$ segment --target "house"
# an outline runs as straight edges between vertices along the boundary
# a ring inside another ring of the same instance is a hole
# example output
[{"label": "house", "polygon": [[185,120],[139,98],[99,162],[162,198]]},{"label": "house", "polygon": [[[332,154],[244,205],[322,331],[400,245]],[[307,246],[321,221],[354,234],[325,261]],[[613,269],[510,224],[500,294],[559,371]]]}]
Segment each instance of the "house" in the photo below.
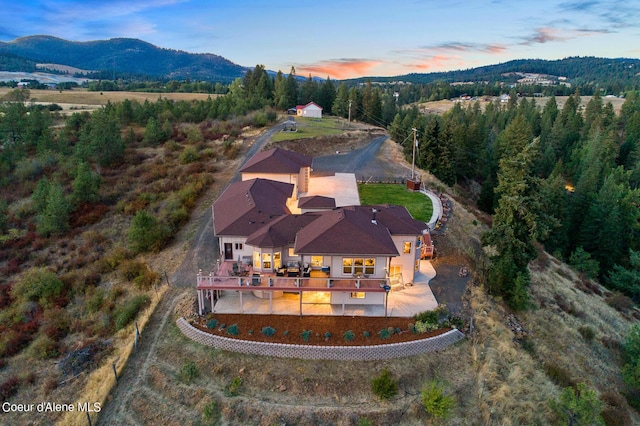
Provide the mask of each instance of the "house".
[{"label": "house", "polygon": [[315,103],[310,101],[307,105],[296,105],[296,112],[297,116],[309,117],[314,118],[322,118],[322,112],[323,108]]},{"label": "house", "polygon": [[306,192],[299,197],[306,181],[313,178],[310,173],[311,159],[306,156],[277,148],[257,154],[241,168],[242,180],[229,185],[212,206],[214,232],[219,240],[220,258],[228,261],[249,264],[254,277],[251,281],[253,287],[243,287],[243,277],[219,277],[198,275],[198,294],[201,312],[204,298],[213,291],[231,290],[249,291],[271,298],[281,296],[283,292],[309,292],[329,293],[329,304],[386,304],[387,293],[397,285],[413,282],[425,242],[430,243],[429,231],[426,223],[413,219],[405,207],[392,205],[363,206],[359,205],[337,206],[334,198],[324,195],[316,195]]}]

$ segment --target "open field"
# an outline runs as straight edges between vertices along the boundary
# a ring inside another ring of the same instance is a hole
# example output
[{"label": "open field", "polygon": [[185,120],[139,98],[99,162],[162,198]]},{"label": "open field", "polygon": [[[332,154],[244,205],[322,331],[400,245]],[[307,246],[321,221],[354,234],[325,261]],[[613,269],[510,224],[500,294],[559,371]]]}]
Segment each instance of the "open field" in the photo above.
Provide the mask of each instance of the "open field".
[{"label": "open field", "polygon": [[[96,92],[83,89],[66,90],[62,91],[52,90],[30,90],[30,101],[37,103],[49,104],[54,103],[62,107],[64,112],[91,111],[109,103],[119,103],[126,99],[133,100],[143,103],[146,99],[150,102],[154,102],[161,98],[173,100],[205,100],[209,97],[215,97],[220,95],[197,93],[163,93],[116,91]],[[13,88],[0,87],[0,100]]]},{"label": "open field", "polygon": [[[439,101],[419,103],[415,105],[423,112],[430,113],[441,114],[449,110],[458,102],[460,102],[464,108],[475,103],[477,101],[460,101],[442,100]],[[610,102],[612,105],[616,114],[619,113],[621,107],[625,100],[621,98],[603,98],[603,103],[605,104]],[[538,107],[543,108],[544,106],[550,98],[548,97],[537,97],[535,98],[526,98],[529,99],[534,99]],[[494,102],[496,98],[486,97],[481,97],[477,100],[483,108],[489,103]],[[555,96],[559,111],[560,109],[561,111],[568,97],[566,96]],[[581,96],[581,105],[584,109],[592,96]]]},{"label": "open field", "polygon": [[298,139],[304,139],[336,135],[343,133],[346,129],[347,124],[345,120],[335,117],[326,117],[321,119],[317,119],[305,117],[297,117],[293,117],[297,124],[297,131],[282,131],[273,136],[272,139],[275,142]]}]

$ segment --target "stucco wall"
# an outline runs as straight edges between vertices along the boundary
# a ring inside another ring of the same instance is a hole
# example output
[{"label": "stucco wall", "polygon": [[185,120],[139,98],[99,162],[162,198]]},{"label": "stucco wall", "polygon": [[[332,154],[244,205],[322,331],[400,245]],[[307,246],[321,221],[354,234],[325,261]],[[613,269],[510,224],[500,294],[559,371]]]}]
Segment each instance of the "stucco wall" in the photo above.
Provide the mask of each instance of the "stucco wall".
[{"label": "stucco wall", "polygon": [[361,361],[366,361],[399,358],[418,355],[444,349],[450,345],[464,339],[464,334],[458,330],[454,329],[438,336],[416,341],[372,346],[329,346],[297,345],[273,343],[253,342],[218,336],[201,331],[189,324],[182,316],[176,322],[178,327],[186,337],[201,344],[223,350],[253,355],[316,360]]}]

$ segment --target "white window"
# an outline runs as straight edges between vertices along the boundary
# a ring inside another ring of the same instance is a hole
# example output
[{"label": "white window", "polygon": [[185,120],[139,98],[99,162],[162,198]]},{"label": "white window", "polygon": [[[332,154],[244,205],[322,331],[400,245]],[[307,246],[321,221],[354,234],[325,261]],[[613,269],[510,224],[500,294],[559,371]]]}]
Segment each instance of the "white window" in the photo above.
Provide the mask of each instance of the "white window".
[{"label": "white window", "polygon": [[411,253],[411,247],[412,245],[411,241],[405,241],[403,244],[403,252],[404,254],[408,254]]},{"label": "white window", "polygon": [[276,269],[280,268],[281,264],[281,253],[279,252],[277,252],[273,254],[274,264],[274,269]]},{"label": "white window", "polygon": [[271,269],[271,253],[262,253],[262,261],[263,269]]},{"label": "white window", "polygon": [[350,298],[355,299],[363,299],[366,297],[366,293],[364,292],[351,292],[350,294]]},{"label": "white window", "polygon": [[371,275],[375,274],[375,258],[343,258],[343,275],[362,274]]},{"label": "white window", "polygon": [[312,256],[311,259],[311,266],[314,267],[319,267],[323,266],[323,256]]}]

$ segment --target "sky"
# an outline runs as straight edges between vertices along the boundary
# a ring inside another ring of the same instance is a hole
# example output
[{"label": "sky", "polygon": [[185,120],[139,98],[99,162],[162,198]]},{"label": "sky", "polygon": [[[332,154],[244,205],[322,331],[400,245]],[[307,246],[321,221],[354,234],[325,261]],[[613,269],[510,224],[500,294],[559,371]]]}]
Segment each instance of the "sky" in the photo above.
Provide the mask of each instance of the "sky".
[{"label": "sky", "polygon": [[297,75],[343,79],[370,76],[393,76],[464,69],[504,62],[515,59],[560,59],[571,56],[621,57],[640,58],[640,0],[578,0],[574,1],[526,0],[287,0],[19,0],[0,0],[0,41],[8,42],[23,36],[43,34],[74,41],[102,40],[120,37],[137,38],[160,47],[196,53],[214,53],[243,66],[263,65],[268,69],[288,73],[293,65]]}]

